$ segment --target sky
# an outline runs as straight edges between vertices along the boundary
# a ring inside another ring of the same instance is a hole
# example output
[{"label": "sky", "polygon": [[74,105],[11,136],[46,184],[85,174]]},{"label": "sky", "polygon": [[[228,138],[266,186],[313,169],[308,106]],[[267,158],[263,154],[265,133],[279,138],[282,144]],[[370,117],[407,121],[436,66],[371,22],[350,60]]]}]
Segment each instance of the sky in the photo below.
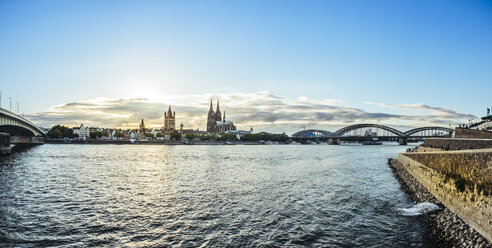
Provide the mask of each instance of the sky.
[{"label": "sky", "polygon": [[356,123],[376,123],[399,127],[403,130],[421,126],[436,125],[446,127],[484,116],[487,108],[492,106],[492,1],[175,1],[12,1],[0,0],[0,75],[1,107],[10,109],[8,97],[12,97],[14,113],[19,102],[20,112],[40,126],[49,127],[56,124],[130,128],[137,126],[142,117],[148,126],[162,127],[164,113],[170,103],[177,112],[177,122],[185,124],[185,128],[204,129],[210,98],[221,100],[221,110],[225,109],[228,119],[234,121],[239,128],[292,133],[305,127],[330,130]]}]

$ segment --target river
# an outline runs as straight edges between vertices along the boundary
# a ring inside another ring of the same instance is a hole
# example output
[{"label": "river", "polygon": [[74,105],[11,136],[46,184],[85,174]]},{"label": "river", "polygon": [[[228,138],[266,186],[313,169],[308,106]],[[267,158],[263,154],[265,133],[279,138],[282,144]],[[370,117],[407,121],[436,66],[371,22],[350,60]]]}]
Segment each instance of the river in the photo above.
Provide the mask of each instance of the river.
[{"label": "river", "polygon": [[51,246],[78,247],[94,246],[129,247],[283,247],[287,246],[296,247],[434,247],[435,243],[423,216],[406,216],[400,209],[413,207],[414,203],[402,189],[387,164],[387,158],[396,156],[410,146],[387,145],[377,146],[343,145],[338,146],[320,145],[247,145],[224,146],[106,145],[60,145],[46,144],[0,158],[0,247],[46,247]]}]

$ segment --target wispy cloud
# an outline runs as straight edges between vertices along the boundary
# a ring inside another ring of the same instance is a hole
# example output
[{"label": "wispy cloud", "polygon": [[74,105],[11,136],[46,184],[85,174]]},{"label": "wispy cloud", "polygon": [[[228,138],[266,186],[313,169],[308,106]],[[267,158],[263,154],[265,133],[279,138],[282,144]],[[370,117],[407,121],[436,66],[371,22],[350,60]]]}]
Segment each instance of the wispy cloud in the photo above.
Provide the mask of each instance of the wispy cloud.
[{"label": "wispy cloud", "polygon": [[365,100],[364,104],[375,105],[384,108],[402,109],[417,110],[429,111],[434,114],[429,117],[438,118],[444,118],[448,119],[450,118],[455,120],[459,120],[476,119],[477,117],[473,115],[469,114],[458,113],[457,110],[438,107],[434,107],[424,104],[420,103],[414,104],[395,104],[377,103],[366,101]]},{"label": "wispy cloud", "polygon": [[82,123],[91,126],[127,128],[136,128],[141,118],[145,119],[146,125],[152,127],[161,127],[163,123],[163,115],[170,103],[177,115],[177,123],[183,123],[186,128],[190,128],[204,130],[206,125],[206,118],[211,98],[214,98],[214,109],[216,105],[216,99],[220,99],[221,112],[226,113],[228,119],[234,121],[240,129],[248,129],[251,125],[257,130],[261,130],[292,133],[306,126],[310,128],[320,128],[334,131],[340,127],[356,123],[376,123],[389,125],[402,128],[433,125],[444,126],[461,122],[476,116],[459,113],[451,109],[433,107],[423,104],[407,104],[393,105],[381,103],[364,102],[365,104],[376,105],[383,108],[423,110],[427,113],[416,115],[395,114],[380,112],[368,112],[358,108],[345,106],[343,101],[335,99],[314,99],[303,96],[293,99],[278,97],[266,91],[254,93],[244,93],[185,95],[163,96],[155,99],[143,98],[120,99],[100,98],[68,103],[55,106],[44,112],[31,114],[28,117],[34,120],[38,125],[48,127],[57,124],[76,126]]}]

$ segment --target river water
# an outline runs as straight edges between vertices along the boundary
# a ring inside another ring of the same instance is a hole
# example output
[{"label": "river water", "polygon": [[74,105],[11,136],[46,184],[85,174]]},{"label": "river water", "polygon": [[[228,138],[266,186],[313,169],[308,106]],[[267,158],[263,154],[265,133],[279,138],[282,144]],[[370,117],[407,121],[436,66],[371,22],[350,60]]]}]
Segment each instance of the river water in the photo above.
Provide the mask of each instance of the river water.
[{"label": "river water", "polygon": [[410,146],[387,145],[377,146],[284,145],[188,146],[139,145],[54,145],[46,144],[0,158],[0,247],[44,247],[51,246],[78,247],[96,246],[127,247],[259,247],[433,247],[435,244],[423,216],[406,216],[398,209],[411,207],[415,204],[402,189],[387,164],[387,158],[395,156]]}]

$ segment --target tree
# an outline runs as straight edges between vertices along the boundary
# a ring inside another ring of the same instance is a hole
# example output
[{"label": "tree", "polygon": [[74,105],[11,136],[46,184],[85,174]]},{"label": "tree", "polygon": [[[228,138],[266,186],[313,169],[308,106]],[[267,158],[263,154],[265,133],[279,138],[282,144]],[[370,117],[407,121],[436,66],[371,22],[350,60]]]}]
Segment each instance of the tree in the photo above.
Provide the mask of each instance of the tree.
[{"label": "tree", "polygon": [[[73,134],[73,129],[64,126],[58,125],[54,126],[48,132],[48,136],[51,138],[60,138],[65,137],[72,138]],[[57,130],[59,131],[56,131]]]},{"label": "tree", "polygon": [[175,130],[171,132],[171,139],[179,140],[181,138],[181,134],[176,130]]},{"label": "tree", "polygon": [[124,135],[122,131],[119,130],[115,132],[115,137],[119,139],[123,137]]},{"label": "tree", "polygon": [[156,137],[159,138],[163,137],[162,133],[161,132],[157,132],[159,133],[156,133]]},{"label": "tree", "polygon": [[186,139],[192,140],[198,136],[192,133],[186,133],[185,136]]},{"label": "tree", "polygon": [[154,138],[154,134],[149,132],[144,134],[146,135],[145,136],[149,138]]},{"label": "tree", "polygon": [[237,138],[235,134],[231,134],[223,133],[219,138],[218,136],[218,140],[224,141],[237,140]]},{"label": "tree", "polygon": [[289,138],[285,133],[279,134],[259,133],[255,134],[244,134],[241,140],[247,141],[251,141],[268,140],[282,142],[286,142]]},{"label": "tree", "polygon": [[90,138],[93,139],[99,138],[102,137],[102,132],[100,131],[92,131],[94,132],[90,132]]},{"label": "tree", "polygon": [[58,129],[50,129],[52,130],[48,131],[47,135],[51,138],[61,138],[62,136],[62,132]]}]

